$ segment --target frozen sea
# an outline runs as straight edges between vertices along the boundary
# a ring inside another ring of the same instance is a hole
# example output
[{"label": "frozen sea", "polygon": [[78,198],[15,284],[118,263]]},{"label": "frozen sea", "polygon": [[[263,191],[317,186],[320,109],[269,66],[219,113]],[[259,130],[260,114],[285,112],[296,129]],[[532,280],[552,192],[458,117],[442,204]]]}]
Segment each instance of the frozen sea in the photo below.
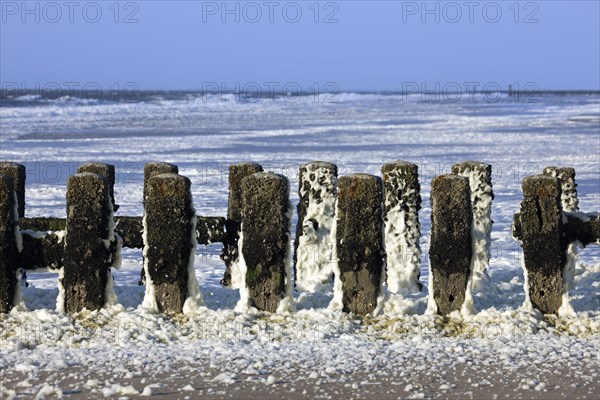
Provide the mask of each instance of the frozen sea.
[{"label": "frozen sea", "polygon": [[[174,390],[183,397],[234,392],[235,385],[294,385],[299,380],[349,386],[355,396],[372,393],[369,379],[353,380],[360,372],[375,371],[377,384],[393,377],[402,396],[476,395],[486,383],[481,375],[453,393],[451,377],[429,386],[416,379],[419,360],[437,365],[431,368],[482,368],[496,363],[512,373],[532,364],[531,382],[514,381],[515,396],[543,396],[553,384],[541,368],[547,363],[582,372],[577,382],[588,393],[598,392],[598,349],[600,345],[600,246],[590,246],[581,252],[571,297],[577,318],[548,320],[520,309],[524,296],[519,244],[511,238],[511,219],[522,198],[520,183],[525,176],[540,173],[545,166],[571,166],[576,168],[580,210],[587,212],[600,211],[600,93],[539,93],[513,97],[503,93],[441,97],[392,93],[340,93],[320,96],[262,97],[186,92],[141,92],[130,98],[40,95],[35,93],[3,95],[0,104],[0,158],[27,165],[26,216],[65,216],[66,179],[82,162],[99,161],[116,165],[115,194],[119,215],[142,215],[143,163],[153,160],[177,164],[181,173],[191,179],[195,208],[203,216],[225,216],[227,207],[227,166],[249,160],[290,178],[293,206],[297,204],[298,166],[314,159],[336,163],[341,175],[363,172],[379,175],[382,164],[401,159],[418,164],[423,197],[421,277],[427,283],[427,249],[430,221],[429,191],[432,177],[449,172],[453,163],[474,159],[493,165],[494,203],[489,285],[474,293],[478,315],[451,320],[445,328],[437,318],[425,316],[427,291],[405,299],[390,294],[380,316],[362,319],[326,310],[330,297],[317,297],[304,293],[294,293],[297,312],[279,315],[244,315],[233,311],[240,294],[218,285],[224,270],[219,245],[198,246],[195,267],[205,307],[197,316],[174,319],[148,314],[138,309],[145,291],[137,283],[142,262],[140,251],[124,250],[122,268],[114,272],[115,288],[120,306],[71,318],[55,311],[57,288],[56,273],[30,273],[23,294],[25,308],[4,316],[0,351],[2,371],[14,371],[0,387],[0,395],[34,395],[43,390],[69,395],[124,394],[133,385],[130,395],[169,387],[167,376],[185,375]],[[188,382],[194,392],[183,389],[187,370],[201,370],[200,383]],[[96,374],[100,382],[85,383]]]}]

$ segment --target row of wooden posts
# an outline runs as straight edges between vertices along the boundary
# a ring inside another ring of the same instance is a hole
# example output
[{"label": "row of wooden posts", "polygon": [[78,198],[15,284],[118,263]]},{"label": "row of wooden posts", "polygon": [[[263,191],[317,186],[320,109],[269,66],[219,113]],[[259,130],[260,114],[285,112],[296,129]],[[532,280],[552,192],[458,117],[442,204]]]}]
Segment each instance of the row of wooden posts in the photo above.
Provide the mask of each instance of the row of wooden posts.
[{"label": "row of wooden posts", "polygon": [[[101,163],[83,164],[67,182],[67,219],[25,217],[25,166],[9,162],[0,162],[0,313],[8,312],[13,306],[20,271],[42,268],[62,269],[63,307],[67,313],[99,309],[106,304],[106,286],[121,247],[144,248],[144,266],[142,280],[153,285],[158,309],[162,312],[181,312],[189,292],[190,257],[196,245],[222,242],[226,272],[221,284],[232,287],[232,270],[243,259],[250,304],[260,310],[275,311],[287,292],[291,215],[288,180],[285,176],[266,172],[256,163],[242,163],[229,166],[229,208],[226,218],[197,216],[193,206],[189,179],[179,174],[176,165],[165,163],[147,163],[144,169],[144,217],[113,216],[118,207],[114,197],[114,166]],[[404,287],[419,290],[420,228],[418,213],[421,203],[417,165],[400,161],[382,166],[382,177],[364,174],[337,177],[337,167],[332,163],[314,162],[301,165],[300,171],[298,217],[294,249],[294,270],[300,264],[297,256],[302,251],[303,235],[313,234],[320,241],[329,240],[317,234],[326,228],[328,218],[336,221],[335,230],[329,229],[334,246],[338,278],[341,282],[343,311],[366,315],[375,309],[387,268],[388,287],[398,290],[389,278],[398,263],[402,263]],[[466,162],[453,165],[452,174],[434,177],[431,190],[431,235],[429,258],[433,296],[439,313],[444,315],[459,309],[464,302],[475,259],[486,264],[489,260],[490,215],[492,198],[491,165],[477,162]],[[574,169],[550,167],[543,174],[525,178],[523,182],[523,200],[513,225],[514,236],[522,242],[532,304],[544,313],[556,313],[562,304],[567,248],[572,244],[600,243],[600,215],[578,213]],[[406,260],[391,260],[386,238],[390,235],[402,239]],[[323,207],[317,217],[306,214],[329,199],[336,199],[335,207]]]}]

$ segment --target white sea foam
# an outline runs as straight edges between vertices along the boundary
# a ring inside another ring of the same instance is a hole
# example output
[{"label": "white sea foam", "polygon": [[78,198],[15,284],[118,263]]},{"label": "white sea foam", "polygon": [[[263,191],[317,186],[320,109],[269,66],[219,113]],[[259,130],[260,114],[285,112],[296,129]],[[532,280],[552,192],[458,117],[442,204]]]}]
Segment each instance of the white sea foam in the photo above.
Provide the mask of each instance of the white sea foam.
[{"label": "white sea foam", "polygon": [[461,176],[466,176],[469,180],[471,201],[473,218],[471,230],[472,244],[472,254],[469,277],[465,294],[465,300],[460,311],[464,314],[471,314],[475,313],[475,307],[473,301],[473,291],[481,286],[483,280],[489,281],[487,270],[489,266],[492,223],[491,215],[492,205],[492,187],[486,180],[486,175],[485,171],[474,169],[467,169],[458,172]]},{"label": "white sea foam", "polygon": [[148,312],[153,313],[158,313],[158,305],[156,299],[155,290],[154,286],[149,270],[148,259],[147,257],[149,249],[148,237],[147,236],[148,230],[146,216],[145,212],[142,220],[143,226],[143,240],[144,246],[143,250],[144,264],[145,292],[143,300],[141,307]]},{"label": "white sea foam", "polygon": [[[387,267],[387,286],[389,291],[393,293],[409,294],[419,292],[418,279],[420,271],[420,263],[421,251],[419,243],[420,235],[420,226],[417,213],[416,204],[402,204],[403,198],[414,196],[414,190],[406,186],[406,182],[399,176],[392,176],[388,178],[396,181],[399,193],[386,193],[385,206],[389,207],[393,198],[398,198],[397,203],[384,214],[384,237]],[[404,208],[408,208],[408,214]]]},{"label": "white sea foam", "polygon": [[[313,292],[328,290],[332,271],[332,249],[335,245],[335,238],[332,234],[332,227],[335,217],[337,179],[330,171],[318,165],[308,164],[300,178],[300,182],[309,182],[308,187],[305,183],[301,187],[301,196],[308,195],[308,205],[302,228],[302,234],[299,238],[296,256],[296,273],[295,282],[297,290]],[[314,195],[318,193],[318,199]]]},{"label": "white sea foam", "polygon": [[238,261],[238,265],[240,273],[240,283],[239,290],[240,298],[235,308],[236,311],[244,313],[250,312],[253,308],[250,304],[250,294],[249,289],[246,283],[247,266],[244,258],[243,251],[243,221],[240,226],[240,230],[238,242],[238,252],[239,256]]},{"label": "white sea foam", "polygon": [[192,314],[197,312],[202,304],[202,300],[196,277],[196,272],[194,267],[195,261],[195,251],[198,245],[196,231],[197,221],[196,210],[192,205],[193,214],[192,219],[190,237],[191,248],[189,257],[187,273],[188,273],[188,283],[187,288],[188,296],[183,307],[183,313],[187,315]]}]

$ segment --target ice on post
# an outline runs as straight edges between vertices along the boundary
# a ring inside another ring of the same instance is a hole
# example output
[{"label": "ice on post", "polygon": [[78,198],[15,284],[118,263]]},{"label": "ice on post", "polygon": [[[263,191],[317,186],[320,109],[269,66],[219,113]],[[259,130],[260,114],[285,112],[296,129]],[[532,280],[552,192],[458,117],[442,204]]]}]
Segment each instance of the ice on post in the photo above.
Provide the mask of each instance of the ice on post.
[{"label": "ice on post", "polygon": [[422,285],[419,281],[421,249],[419,241],[421,233],[418,213],[421,208],[421,199],[417,165],[403,161],[384,164],[381,169],[384,187],[384,236],[386,255],[386,279],[388,290],[393,293],[400,293],[407,294],[421,291]]},{"label": "ice on post", "polygon": [[337,167],[333,164],[320,161],[301,164],[299,172],[299,185],[298,222],[296,228],[294,263],[295,288],[300,291],[315,292],[329,287],[331,280],[335,241],[332,231],[335,218],[335,211],[337,196]]}]

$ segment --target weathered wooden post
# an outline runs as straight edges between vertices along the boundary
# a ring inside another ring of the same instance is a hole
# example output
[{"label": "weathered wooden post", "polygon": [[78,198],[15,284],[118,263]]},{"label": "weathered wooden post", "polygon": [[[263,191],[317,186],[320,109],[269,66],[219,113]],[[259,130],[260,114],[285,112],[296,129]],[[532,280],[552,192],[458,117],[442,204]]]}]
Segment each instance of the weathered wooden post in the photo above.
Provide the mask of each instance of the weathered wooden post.
[{"label": "weathered wooden post", "polygon": [[[149,179],[155,175],[166,173],[171,173],[178,174],[178,166],[176,165],[164,162],[149,162],[144,165],[144,175],[143,198],[143,202],[144,206],[145,206],[148,189],[148,185]],[[140,273],[140,281],[137,283],[140,285],[145,285],[145,270],[143,267]]]},{"label": "weathered wooden post", "polygon": [[58,304],[59,309],[63,308],[68,313],[75,313],[84,309],[95,310],[102,308],[106,302],[106,288],[112,263],[111,244],[111,235],[115,234],[110,230],[109,183],[106,178],[90,172],[86,172],[70,176],[67,181],[67,220],[66,224],[67,234],[64,252],[64,275],[60,283],[62,287],[64,298],[58,298],[65,304]]},{"label": "weathered wooden post", "polygon": [[116,212],[119,206],[115,202],[114,194],[115,174],[115,167],[112,165],[103,163],[95,162],[91,162],[80,165],[77,169],[77,173],[90,172],[104,177],[108,180],[109,188],[109,194],[113,207],[113,211]]},{"label": "weathered wooden post", "polygon": [[172,173],[177,174],[179,173],[177,165],[172,164],[164,162],[149,162],[144,165],[144,177],[143,200],[145,204],[146,199],[148,183],[149,179],[153,176],[158,174],[167,173]]},{"label": "weathered wooden post", "polygon": [[239,288],[241,283],[241,279],[238,262],[239,258],[238,249],[238,244],[240,229],[242,221],[242,205],[243,201],[242,190],[242,183],[243,179],[255,173],[262,172],[263,168],[259,164],[253,163],[237,163],[229,166],[229,190],[228,207],[226,225],[227,237],[223,244],[223,250],[220,258],[225,262],[226,268],[221,284],[226,287]]},{"label": "weathered wooden post", "polygon": [[456,175],[442,175],[433,179],[431,194],[431,233],[429,255],[430,272],[429,301],[428,310],[445,315],[462,308],[465,301],[467,285],[469,279],[472,254],[472,239],[471,234],[472,218],[469,183],[468,178]]},{"label": "weathered wooden post", "polygon": [[25,214],[25,192],[26,170],[25,166],[23,165],[12,162],[0,162],[0,175],[5,175],[10,176],[13,180],[14,190],[17,196],[18,204],[18,217],[23,218]]},{"label": "weathered wooden post", "polygon": [[242,306],[251,306],[263,311],[276,312],[283,299],[290,295],[288,291],[290,287],[289,257],[291,209],[289,198],[289,181],[285,176],[271,173],[259,172],[242,179],[242,211],[243,215],[240,240],[241,248],[240,272],[244,275],[240,290]]},{"label": "weathered wooden post", "polygon": [[522,183],[524,197],[521,203],[520,220],[520,232],[522,240],[528,295],[533,307],[545,314],[557,313],[562,304],[563,286],[563,270],[566,260],[566,245],[562,218],[561,201],[561,191],[558,179],[545,175],[527,176]]},{"label": "weathered wooden post", "polygon": [[[96,162],[93,162],[80,165],[77,169],[77,173],[82,173],[86,172],[93,173],[105,178],[108,183],[109,207],[109,227],[110,245],[109,249],[111,254],[111,268],[120,269],[121,265],[121,250],[123,241],[116,231],[116,225],[114,219],[114,214],[119,207],[115,202],[114,194],[115,174],[115,167],[109,164]],[[116,301],[116,296],[112,287],[113,276],[109,273],[108,277],[107,290],[111,289],[105,295],[107,305]]]},{"label": "weathered wooden post", "polygon": [[18,280],[16,275],[17,271],[19,256],[15,233],[16,225],[14,179],[8,175],[0,174],[0,314],[7,313],[11,310],[14,305],[14,298]]},{"label": "weathered wooden post", "polygon": [[[561,188],[561,205],[563,213],[575,213],[579,210],[578,205],[577,186],[575,178],[576,174],[575,169],[570,167],[552,167],[545,167],[542,174],[558,178]],[[565,266],[563,272],[563,283],[564,291],[568,294],[569,289],[573,289],[573,284],[579,249],[585,246],[581,241],[576,239],[571,241],[567,236],[565,243],[567,247],[565,256],[566,260]],[[564,296],[561,312],[575,313],[569,303],[568,296]],[[567,223],[565,229],[569,228]]]},{"label": "weathered wooden post", "polygon": [[332,234],[332,229],[335,217],[335,208],[337,196],[337,166],[328,162],[315,161],[300,165],[298,194],[300,199],[297,207],[298,217],[296,228],[294,263],[295,286],[298,290],[313,292],[327,286],[332,274],[332,266],[333,246],[335,246],[335,238]]},{"label": "weathered wooden post", "polygon": [[384,187],[384,236],[386,255],[386,278],[388,290],[393,293],[408,293],[421,291],[422,285],[419,281],[421,252],[420,243],[420,225],[418,212],[421,208],[420,184],[418,178],[418,165],[403,161],[397,161],[392,163],[384,164],[381,169]]},{"label": "weathered wooden post", "polygon": [[[513,222],[513,237],[520,241],[523,248],[527,297],[533,307],[545,314],[572,315],[574,311],[570,304],[568,292],[572,285],[578,248],[584,248],[591,243],[600,244],[600,216],[598,212],[587,213],[579,212],[574,168],[565,168],[549,167],[544,169],[543,175],[530,176],[523,180],[523,198],[520,211],[515,214]],[[565,212],[564,207],[570,210]]]},{"label": "weathered wooden post", "polygon": [[472,214],[472,224],[473,252],[471,276],[473,287],[477,287],[482,278],[487,275],[487,270],[489,266],[492,224],[491,213],[494,196],[492,186],[492,165],[474,161],[468,161],[466,162],[458,163],[452,166],[452,174],[466,177],[469,179],[470,191],[470,198]]},{"label": "weathered wooden post", "polygon": [[343,311],[363,315],[373,312],[376,308],[381,289],[381,281],[384,271],[383,220],[382,216],[383,186],[381,178],[366,174],[356,174],[340,177],[338,183],[337,221],[336,228],[336,251],[338,263],[339,278],[341,285]]},{"label": "weathered wooden post", "polygon": [[196,278],[189,276],[189,266],[193,261],[193,254],[195,238],[195,212],[192,202],[190,179],[173,173],[165,173],[152,176],[147,183],[145,202],[144,241],[144,251],[145,259],[144,266],[146,277],[146,292],[143,304],[145,308],[155,311],[170,313],[181,313],[187,298],[191,295],[188,285],[190,279]]},{"label": "weathered wooden post", "polygon": [[558,178],[560,180],[561,190],[561,203],[563,211],[570,212],[578,212],[578,206],[577,185],[575,179],[576,173],[574,168],[568,167],[553,167],[545,167],[542,174]]}]

